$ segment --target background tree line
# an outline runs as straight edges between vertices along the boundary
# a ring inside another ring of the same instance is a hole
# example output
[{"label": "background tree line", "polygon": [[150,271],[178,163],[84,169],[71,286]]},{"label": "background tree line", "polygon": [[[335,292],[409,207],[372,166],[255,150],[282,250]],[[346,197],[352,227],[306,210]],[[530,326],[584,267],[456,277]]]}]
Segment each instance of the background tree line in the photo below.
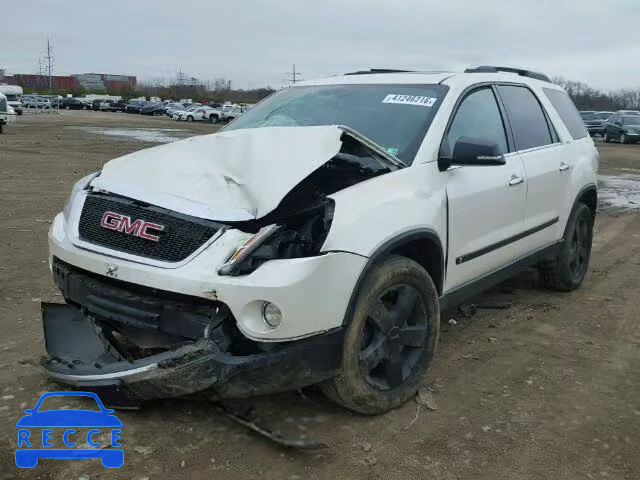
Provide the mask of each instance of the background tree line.
[{"label": "background tree line", "polygon": [[555,77],[551,80],[564,88],[573,100],[579,110],[614,111],[621,110],[640,110],[640,88],[634,89],[620,89],[609,91],[603,91],[593,88],[585,83],[577,81],[567,80],[561,77]]}]

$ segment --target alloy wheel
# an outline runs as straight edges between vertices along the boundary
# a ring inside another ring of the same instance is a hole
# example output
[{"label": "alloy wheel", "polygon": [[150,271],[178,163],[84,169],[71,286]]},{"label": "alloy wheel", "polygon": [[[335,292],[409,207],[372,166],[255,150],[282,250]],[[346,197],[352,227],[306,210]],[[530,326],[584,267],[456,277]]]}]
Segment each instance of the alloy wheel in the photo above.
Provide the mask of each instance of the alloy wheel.
[{"label": "alloy wheel", "polygon": [[574,280],[579,280],[585,275],[588,263],[589,251],[591,239],[590,237],[587,218],[579,218],[576,223],[574,231],[571,238],[571,243],[569,251],[569,266],[571,274]]},{"label": "alloy wheel", "polygon": [[360,366],[368,383],[381,390],[390,390],[402,384],[411,374],[423,355],[428,334],[428,322],[426,305],[418,290],[410,285],[395,285],[382,293],[370,308],[364,328],[359,359]]}]

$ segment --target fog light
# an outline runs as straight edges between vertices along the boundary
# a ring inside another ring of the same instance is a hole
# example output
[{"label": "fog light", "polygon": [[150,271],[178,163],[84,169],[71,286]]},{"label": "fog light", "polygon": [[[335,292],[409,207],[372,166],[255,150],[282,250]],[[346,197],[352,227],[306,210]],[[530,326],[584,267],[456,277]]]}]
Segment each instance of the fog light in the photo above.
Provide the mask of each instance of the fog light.
[{"label": "fog light", "polygon": [[279,308],[274,304],[269,302],[265,302],[263,306],[263,318],[265,322],[269,327],[274,328],[278,327],[282,320],[282,314]]}]

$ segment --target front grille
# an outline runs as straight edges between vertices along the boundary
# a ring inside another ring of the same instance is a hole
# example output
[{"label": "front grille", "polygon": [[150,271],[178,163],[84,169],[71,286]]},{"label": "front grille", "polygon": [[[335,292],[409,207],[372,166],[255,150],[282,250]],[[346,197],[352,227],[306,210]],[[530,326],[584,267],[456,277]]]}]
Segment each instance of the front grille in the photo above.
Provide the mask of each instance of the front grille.
[{"label": "front grille", "polygon": [[[80,218],[79,235],[82,240],[94,244],[130,254],[167,262],[177,262],[183,260],[192,254],[213,236],[223,225],[174,212],[118,196],[99,194],[89,194],[86,198]],[[164,226],[163,230],[152,230],[152,234],[158,237],[158,241],[149,240],[123,231],[111,230],[100,225],[105,212],[112,212],[130,218],[131,223],[139,219]]]}]

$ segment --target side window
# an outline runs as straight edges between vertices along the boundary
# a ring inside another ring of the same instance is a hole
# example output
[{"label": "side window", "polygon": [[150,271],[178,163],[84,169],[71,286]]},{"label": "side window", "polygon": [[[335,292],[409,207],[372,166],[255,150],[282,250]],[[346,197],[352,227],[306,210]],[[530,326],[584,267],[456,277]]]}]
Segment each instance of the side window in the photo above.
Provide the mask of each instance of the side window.
[{"label": "side window", "polygon": [[570,97],[567,93],[561,90],[542,88],[545,94],[555,109],[568,130],[573,139],[578,139],[587,137],[588,133],[583,120]]},{"label": "side window", "polygon": [[519,151],[554,143],[545,114],[539,102],[533,93],[528,88],[524,87],[508,85],[499,85],[498,91],[504,103],[506,112],[510,122],[514,138],[516,149]]},{"label": "side window", "polygon": [[471,137],[490,141],[498,145],[501,153],[508,152],[507,141],[502,117],[493,92],[491,88],[483,88],[473,92],[464,98],[459,107],[451,124],[447,137],[449,152],[452,153],[456,142],[462,137]]}]

